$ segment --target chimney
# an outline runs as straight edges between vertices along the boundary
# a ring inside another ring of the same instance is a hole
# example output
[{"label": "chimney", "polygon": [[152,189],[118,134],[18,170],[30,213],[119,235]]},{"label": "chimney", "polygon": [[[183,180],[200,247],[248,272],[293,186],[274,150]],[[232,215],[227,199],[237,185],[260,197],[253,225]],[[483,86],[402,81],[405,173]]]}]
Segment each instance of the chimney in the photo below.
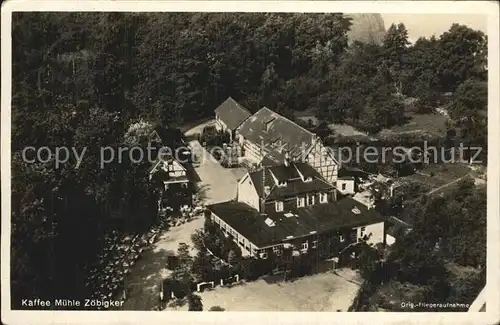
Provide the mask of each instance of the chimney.
[{"label": "chimney", "polygon": [[285,155],[284,162],[284,164],[287,168],[290,164],[290,157],[288,152],[286,152]]}]

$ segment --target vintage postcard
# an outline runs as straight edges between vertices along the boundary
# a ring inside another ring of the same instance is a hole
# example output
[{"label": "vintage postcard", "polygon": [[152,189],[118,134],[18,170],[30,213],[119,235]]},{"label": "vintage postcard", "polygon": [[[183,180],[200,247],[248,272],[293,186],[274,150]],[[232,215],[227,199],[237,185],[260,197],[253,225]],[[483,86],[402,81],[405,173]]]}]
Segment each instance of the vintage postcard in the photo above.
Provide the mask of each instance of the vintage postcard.
[{"label": "vintage postcard", "polygon": [[494,324],[499,321],[499,110],[499,4],[494,2],[468,1],[454,2],[242,1],[8,1],[2,5],[2,107],[1,112],[2,228],[2,324],[48,323],[52,324],[257,323],[287,324],[406,323]]}]

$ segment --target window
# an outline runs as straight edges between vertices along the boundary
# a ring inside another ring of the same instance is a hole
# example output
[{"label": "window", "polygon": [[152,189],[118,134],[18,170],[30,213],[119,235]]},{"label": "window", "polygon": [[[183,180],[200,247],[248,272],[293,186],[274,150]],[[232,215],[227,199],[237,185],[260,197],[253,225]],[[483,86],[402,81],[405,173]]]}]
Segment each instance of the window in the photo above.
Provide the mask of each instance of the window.
[{"label": "window", "polygon": [[318,242],[319,241],[315,240],[313,241],[312,242],[312,248],[317,248],[317,244]]},{"label": "window", "polygon": [[279,246],[275,246],[274,248],[273,246],[273,254],[277,255],[277,256],[281,255],[281,248]]},{"label": "window", "polygon": [[315,201],[315,196],[313,195],[308,195],[307,198],[307,205],[314,205]]},{"label": "window", "polygon": [[306,241],[307,242],[303,242],[301,245],[301,250],[307,250],[308,248],[308,242]]},{"label": "window", "polygon": [[303,207],[305,206],[304,197],[298,197],[297,200],[297,207]]},{"label": "window", "polygon": [[259,255],[259,257],[263,259],[267,259],[268,256],[266,251],[261,251]]},{"label": "window", "polygon": [[327,203],[328,199],[328,197],[327,193],[320,193],[320,203]]},{"label": "window", "polygon": [[286,187],[287,185],[286,181],[282,181],[284,182],[279,182],[278,185],[280,187]]},{"label": "window", "polygon": [[312,182],[312,177],[308,177],[303,181],[306,182]]},{"label": "window", "polygon": [[344,235],[340,235],[340,239],[339,237],[340,242],[344,242],[345,240],[343,236]]},{"label": "window", "polygon": [[341,186],[341,187],[343,191],[346,190],[346,186],[347,184],[346,183],[342,183]]},{"label": "window", "polygon": [[363,238],[365,234],[366,228],[367,227],[361,227],[360,232],[360,237]]},{"label": "window", "polygon": [[281,201],[276,201],[275,204],[275,208],[276,212],[280,212],[283,211],[283,202]]}]

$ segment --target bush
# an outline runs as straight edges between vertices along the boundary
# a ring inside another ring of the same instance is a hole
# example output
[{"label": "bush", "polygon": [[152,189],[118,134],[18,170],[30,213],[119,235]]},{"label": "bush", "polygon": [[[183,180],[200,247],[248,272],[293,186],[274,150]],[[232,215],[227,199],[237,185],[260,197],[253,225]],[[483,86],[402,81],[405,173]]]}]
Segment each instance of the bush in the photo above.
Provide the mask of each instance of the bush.
[{"label": "bush", "polygon": [[206,145],[207,146],[222,146],[225,142],[227,145],[230,141],[230,134],[227,132],[218,131],[215,127],[211,126],[208,126],[203,129],[202,133],[199,138],[200,142],[201,143]]},{"label": "bush", "polygon": [[173,255],[169,256],[167,258],[166,268],[169,270],[173,270],[178,266],[179,260],[177,256]]},{"label": "bush", "polygon": [[213,306],[208,310],[211,311],[225,311],[225,309],[219,306]]}]

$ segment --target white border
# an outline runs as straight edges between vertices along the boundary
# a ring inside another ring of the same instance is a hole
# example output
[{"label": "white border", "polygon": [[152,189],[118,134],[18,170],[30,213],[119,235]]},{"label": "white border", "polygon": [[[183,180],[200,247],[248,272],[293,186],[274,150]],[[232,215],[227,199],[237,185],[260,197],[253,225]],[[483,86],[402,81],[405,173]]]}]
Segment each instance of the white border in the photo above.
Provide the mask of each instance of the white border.
[{"label": "white border", "polygon": [[[2,323],[8,324],[17,323],[21,324],[98,323],[123,324],[162,323],[179,324],[210,323],[219,324],[223,322],[254,324],[326,324],[365,323],[369,324],[390,323],[394,324],[419,323],[490,324],[497,322],[500,318],[498,310],[500,303],[500,286],[498,273],[500,265],[499,188],[499,153],[493,149],[498,148],[500,118],[498,89],[500,89],[499,76],[499,7],[497,2],[475,1],[399,1],[346,1],[342,2],[316,1],[144,1],[12,1],[2,2],[1,17],[2,25],[1,37],[2,41],[1,74],[2,78],[1,143],[2,198],[1,275],[1,309]],[[10,145],[11,119],[10,109],[11,89],[11,15],[12,11],[176,11],[199,11],[258,12],[265,11],[288,12],[400,13],[429,14],[433,13],[452,14],[473,14],[488,15],[489,110],[488,114],[489,122],[489,162],[487,187],[488,191],[487,274],[487,312],[478,313],[384,313],[246,312],[232,312],[214,313],[129,311],[115,312],[98,311],[94,312],[64,311],[10,311],[10,188],[11,184],[10,161],[11,150]]]}]

